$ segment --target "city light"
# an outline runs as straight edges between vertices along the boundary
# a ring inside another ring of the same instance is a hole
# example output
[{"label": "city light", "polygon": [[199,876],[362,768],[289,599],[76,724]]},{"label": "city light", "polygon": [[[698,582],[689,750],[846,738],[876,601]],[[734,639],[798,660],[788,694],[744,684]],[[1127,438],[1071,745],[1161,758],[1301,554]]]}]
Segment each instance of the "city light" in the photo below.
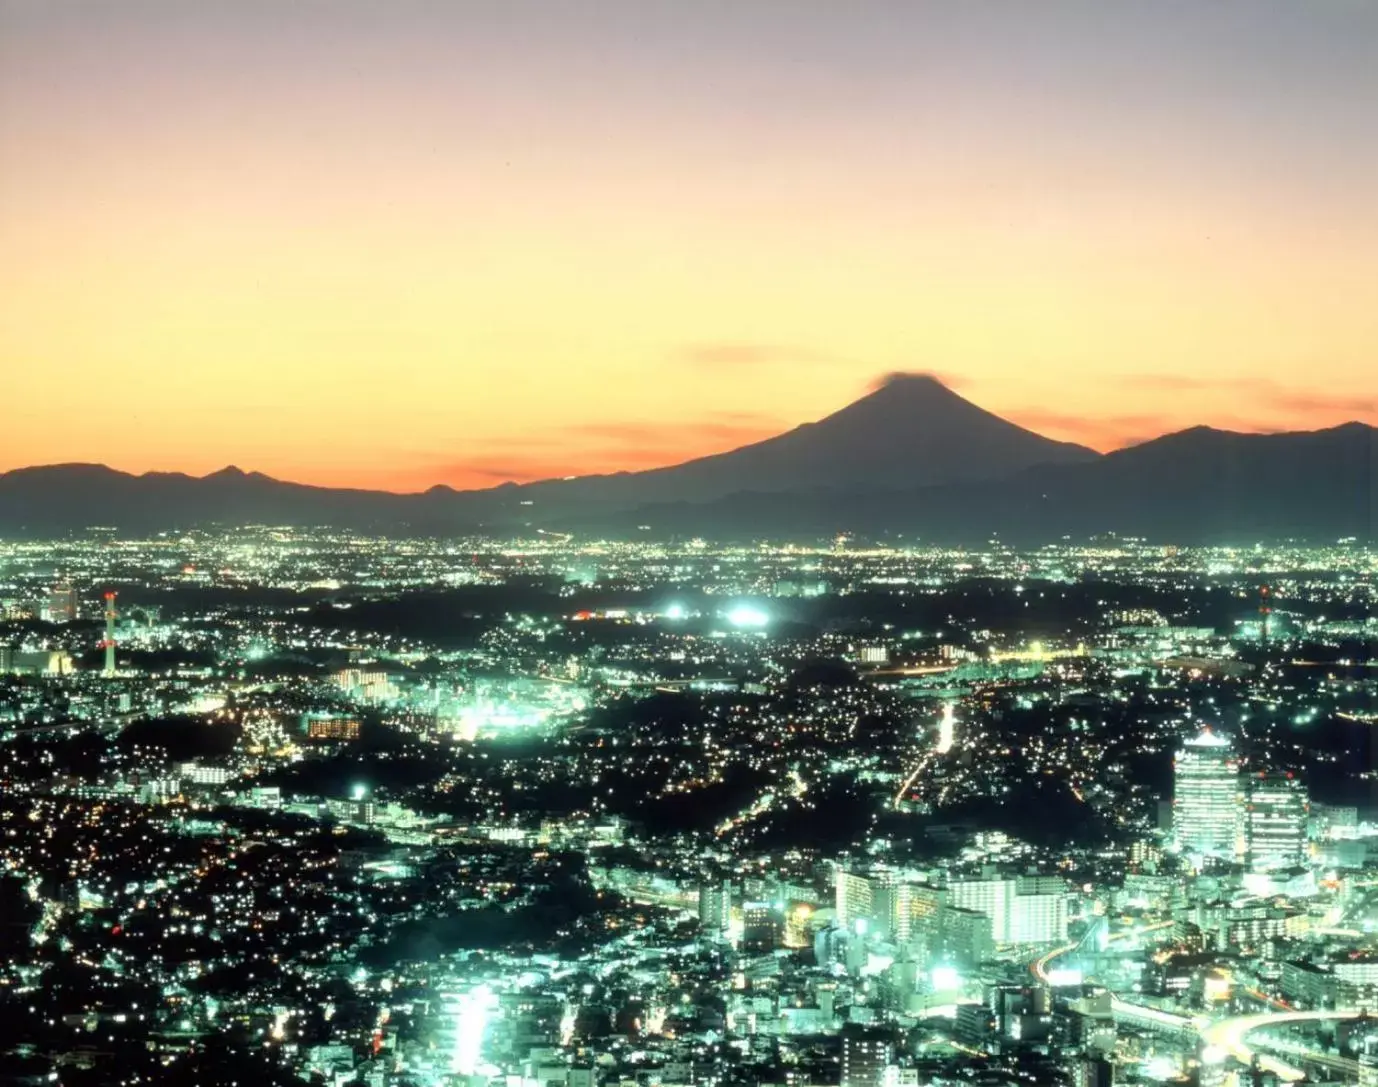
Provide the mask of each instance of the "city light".
[{"label": "city light", "polygon": [[949,966],[935,966],[930,973],[930,982],[933,992],[944,992],[959,989],[963,983],[957,968]]},{"label": "city light", "polygon": [[727,614],[727,619],[732,626],[744,629],[759,629],[765,627],[769,621],[769,616],[764,610],[755,606],[743,604],[733,607]]},{"label": "city light", "polygon": [[490,1016],[497,1006],[497,997],[488,986],[482,985],[469,990],[448,1006],[452,1020],[453,1042],[451,1054],[451,1071],[462,1076],[470,1076],[478,1072],[482,1055],[482,1047]]},{"label": "city light", "polygon": [[[1222,1052],[1292,1082],[1324,1052],[1299,1031],[1279,1050],[1280,1026],[1360,1016],[1378,976],[1361,945],[1376,921],[1364,862],[1378,837],[1373,815],[1311,794],[1345,765],[1304,714],[1368,721],[1372,680],[1350,644],[1368,636],[1366,556],[1340,554],[1343,578],[1324,576],[1325,550],[1298,550],[1271,601],[1306,598],[1309,610],[1272,631],[1306,627],[1307,646],[1276,643],[1271,660],[1235,625],[1177,626],[1180,609],[1229,610],[1200,575],[1213,551],[1127,543],[1020,550],[731,548],[582,544],[568,540],[436,543],[254,529],[179,542],[129,543],[119,562],[156,600],[186,565],[273,590],[367,577],[371,606],[401,617],[368,624],[365,605],[225,611],[220,595],[150,618],[131,609],[115,633],[126,655],[112,687],[73,612],[99,614],[110,544],[0,542],[0,608],[18,616],[0,639],[0,773],[6,782],[0,856],[22,945],[0,964],[0,978],[37,1023],[91,1007],[75,1027],[131,1059],[149,1037],[192,1037],[247,1023],[257,1053],[297,1078],[336,1081],[394,1066],[425,1087],[596,1070],[609,1081],[701,1061],[704,1081],[749,1080],[751,1036],[766,1027],[786,1051],[832,1033],[887,1052],[866,1087],[907,1079],[921,1051],[955,1080],[978,1070],[1056,1080],[1101,1059],[1103,1033],[1076,1034],[1070,1017],[1104,1013],[1142,1037],[1140,1079],[1166,1079]],[[1031,603],[1071,588],[1074,569],[1098,570],[1096,591],[1062,603],[1067,629],[990,617],[989,599],[1017,581]],[[482,571],[483,590],[460,611],[410,619],[412,587],[435,587],[456,564]],[[559,571],[586,564],[597,546],[600,585],[628,595],[582,612]],[[128,983],[162,992],[164,1004],[102,1011]],[[933,591],[942,622],[908,620],[917,593]],[[717,630],[691,621],[690,591],[712,600]],[[163,1050],[144,1060],[141,1082],[157,1082]],[[254,646],[267,650],[252,677],[238,678]],[[1182,916],[1205,920],[1207,946]]]}]

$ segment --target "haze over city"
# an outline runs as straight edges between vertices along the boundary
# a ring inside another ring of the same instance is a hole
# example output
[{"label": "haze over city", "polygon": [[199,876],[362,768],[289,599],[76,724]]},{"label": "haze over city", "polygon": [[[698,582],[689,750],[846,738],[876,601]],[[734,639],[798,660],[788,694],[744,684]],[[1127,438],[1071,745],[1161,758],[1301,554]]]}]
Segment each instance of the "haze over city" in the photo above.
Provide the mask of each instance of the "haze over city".
[{"label": "haze over city", "polygon": [[300,482],[410,490],[651,467],[740,446],[832,412],[893,371],[933,371],[968,398],[1039,433],[1105,450],[1199,423],[1255,432],[1376,421],[1378,70],[1372,63],[1378,8],[1366,3],[695,3],[211,3],[2,1],[0,17],[0,351],[9,413],[0,436],[0,468],[89,460],[126,470],[210,471],[230,463]]}]

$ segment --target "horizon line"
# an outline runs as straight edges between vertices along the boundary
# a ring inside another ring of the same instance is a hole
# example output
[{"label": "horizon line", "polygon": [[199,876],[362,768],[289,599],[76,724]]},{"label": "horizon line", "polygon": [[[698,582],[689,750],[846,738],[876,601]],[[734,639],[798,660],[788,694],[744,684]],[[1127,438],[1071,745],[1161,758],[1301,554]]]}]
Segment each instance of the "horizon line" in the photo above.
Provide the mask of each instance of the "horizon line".
[{"label": "horizon line", "polygon": [[[268,482],[315,489],[397,495],[401,497],[422,495],[438,490],[454,493],[481,493],[502,488],[639,474],[675,468],[709,458],[726,455],[766,442],[799,428],[793,427],[764,439],[660,465],[643,467],[504,480],[487,486],[459,487],[443,482],[437,482],[414,489],[314,482],[280,476],[252,468],[244,469],[232,463],[199,474],[183,469],[153,468],[135,471],[96,461],[60,461],[0,468],[0,479],[20,473],[75,469],[99,470],[134,479],[164,476],[180,477],[199,482],[223,475],[260,478]],[[1198,431],[1207,431],[1229,435],[1263,437],[1290,434],[1314,434],[1354,427],[1378,429],[1372,424],[1356,419],[1321,427],[1292,429],[1268,428],[1245,430],[1202,424],[1195,424],[1102,450],[1080,443],[1053,438],[1001,416],[996,416],[1049,441],[1069,445],[1080,445],[1102,458],[1167,438]],[[797,426],[813,425],[822,420],[813,420]]]}]

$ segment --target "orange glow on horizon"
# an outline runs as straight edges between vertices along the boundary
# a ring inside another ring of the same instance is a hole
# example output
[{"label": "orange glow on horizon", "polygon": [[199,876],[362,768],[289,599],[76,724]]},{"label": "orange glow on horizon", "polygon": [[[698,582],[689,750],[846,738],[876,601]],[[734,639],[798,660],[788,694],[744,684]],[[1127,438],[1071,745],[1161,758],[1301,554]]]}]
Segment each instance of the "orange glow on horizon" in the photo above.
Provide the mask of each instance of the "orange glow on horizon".
[{"label": "orange glow on horizon", "polygon": [[[1130,5],[1089,19],[1072,4],[993,24],[965,5],[876,5],[895,26],[844,6],[806,3],[784,28],[745,4],[707,12],[610,0],[595,18],[512,4],[476,7],[461,26],[446,6],[342,0],[325,8],[247,4],[79,4],[17,6],[0,31],[0,394],[0,468],[80,461],[204,474],[229,464],[300,482],[411,491],[647,468],[733,448],[837,411],[889,370],[938,371],[978,405],[1041,433],[1105,451],[1199,423],[1240,430],[1307,429],[1378,418],[1376,279],[1378,151],[1362,10],[1269,27],[1232,10],[1193,13],[1212,33],[1150,23]],[[1288,64],[1315,66],[1275,79],[1277,41]]]}]

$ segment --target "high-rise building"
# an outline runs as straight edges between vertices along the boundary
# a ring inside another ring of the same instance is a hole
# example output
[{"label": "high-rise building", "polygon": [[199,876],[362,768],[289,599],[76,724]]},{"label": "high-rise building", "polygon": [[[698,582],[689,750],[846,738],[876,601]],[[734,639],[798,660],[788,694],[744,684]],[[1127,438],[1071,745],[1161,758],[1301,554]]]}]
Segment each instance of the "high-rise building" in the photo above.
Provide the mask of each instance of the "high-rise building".
[{"label": "high-rise building", "polygon": [[997,945],[1059,942],[1067,935],[1066,886],[1059,877],[1021,877],[1016,878],[989,878],[953,881],[947,887],[947,900],[951,906],[977,912],[991,919],[991,937]]},{"label": "high-rise building", "polygon": [[1075,1062],[1072,1068],[1072,1077],[1073,1087],[1113,1087],[1114,1079],[1114,1067],[1106,1060],[1099,1057],[1086,1056]]},{"label": "high-rise building", "polygon": [[743,905],[743,931],[740,948],[744,953],[767,954],[783,945],[784,919],[782,910],[773,904],[766,902],[751,902]]},{"label": "high-rise building", "polygon": [[840,1087],[882,1087],[886,1071],[893,1059],[893,1042],[888,1032],[851,1025],[843,1030]]},{"label": "high-rise building", "polygon": [[42,618],[51,623],[66,623],[75,621],[79,614],[79,598],[76,590],[68,584],[54,588],[48,597],[42,612]]},{"label": "high-rise building", "polygon": [[922,882],[915,882],[891,871],[879,870],[863,876],[839,868],[835,870],[834,899],[836,919],[839,926],[850,932],[861,932],[883,939],[891,939],[904,943],[918,937],[924,929],[933,929],[941,897],[937,888]]},{"label": "high-rise building", "polygon": [[837,923],[843,928],[854,929],[858,920],[868,923],[872,917],[875,905],[876,887],[871,879],[838,868],[835,873],[835,906]]},{"label": "high-rise building", "polygon": [[1178,849],[1189,854],[1213,857],[1234,857],[1236,849],[1240,808],[1239,797],[1239,767],[1230,740],[1204,729],[1199,736],[1186,742],[1175,757],[1172,811],[1172,835]]},{"label": "high-rise building", "polygon": [[1244,829],[1246,856],[1251,866],[1259,870],[1297,867],[1306,862],[1309,813],[1309,797],[1305,785],[1291,773],[1264,772],[1246,779],[1244,795]]},{"label": "high-rise building", "polygon": [[934,929],[941,900],[940,894],[936,888],[924,884],[912,883],[901,883],[893,889],[892,904],[892,933],[894,940],[906,942]]},{"label": "high-rise building", "polygon": [[952,881],[947,888],[947,903],[954,907],[979,913],[991,919],[992,937],[997,944],[1009,943],[1009,902],[1015,892],[1015,880],[1002,878],[983,878]]},{"label": "high-rise building", "polygon": [[1054,890],[1034,889],[1027,891],[1019,890],[1010,901],[1007,937],[1010,944],[1040,944],[1061,942],[1067,936],[1067,900],[1065,887]]},{"label": "high-rise building", "polygon": [[983,913],[961,907],[944,905],[938,915],[938,945],[943,955],[955,965],[965,968],[975,967],[990,959],[994,952],[994,943],[991,918]]},{"label": "high-rise building", "polygon": [[732,889],[729,881],[701,885],[698,891],[698,915],[704,936],[713,939],[721,938],[726,932],[729,926],[732,901]]}]

